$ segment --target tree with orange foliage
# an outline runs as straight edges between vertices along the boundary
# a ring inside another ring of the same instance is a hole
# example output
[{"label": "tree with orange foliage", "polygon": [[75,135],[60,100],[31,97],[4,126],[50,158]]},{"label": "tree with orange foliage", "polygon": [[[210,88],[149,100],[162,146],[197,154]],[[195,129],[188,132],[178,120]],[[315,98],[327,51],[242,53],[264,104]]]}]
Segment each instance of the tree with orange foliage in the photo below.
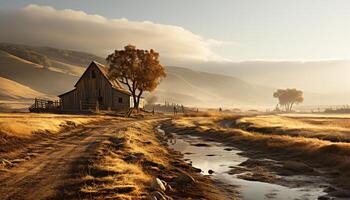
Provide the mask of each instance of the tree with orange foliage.
[{"label": "tree with orange foliage", "polygon": [[287,88],[288,89],[278,89],[273,95],[274,98],[278,98],[279,99],[279,103],[280,105],[285,107],[285,111],[291,111],[294,104],[298,104],[303,102],[304,98],[303,96],[303,92],[299,90],[295,89],[291,89]]},{"label": "tree with orange foliage", "polygon": [[113,78],[117,79],[121,83],[127,86],[128,89],[132,95],[134,104],[134,108],[139,109],[140,98],[145,91],[151,92],[157,87],[163,77],[164,78],[166,75],[165,68],[160,64],[159,59],[159,53],[152,49],[148,51],[148,50],[137,49],[134,45],[128,45],[124,47],[124,50],[116,50],[106,58],[107,62],[109,65],[109,75]]}]

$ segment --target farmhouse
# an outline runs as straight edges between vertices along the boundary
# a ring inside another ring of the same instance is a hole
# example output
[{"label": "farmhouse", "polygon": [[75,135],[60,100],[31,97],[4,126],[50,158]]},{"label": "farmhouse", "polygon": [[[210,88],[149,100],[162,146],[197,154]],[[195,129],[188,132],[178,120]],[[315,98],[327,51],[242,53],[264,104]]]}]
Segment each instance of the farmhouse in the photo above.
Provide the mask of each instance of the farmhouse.
[{"label": "farmhouse", "polygon": [[[77,82],[74,89],[63,94],[59,95],[60,100],[61,104],[61,110],[69,112],[76,111],[93,110],[91,109],[102,110],[126,111],[133,107],[133,103],[131,93],[122,87],[120,83],[116,80],[109,77],[108,70],[105,66],[94,61],[93,60],[89,66]],[[139,107],[143,109],[143,99],[141,99]]]}]

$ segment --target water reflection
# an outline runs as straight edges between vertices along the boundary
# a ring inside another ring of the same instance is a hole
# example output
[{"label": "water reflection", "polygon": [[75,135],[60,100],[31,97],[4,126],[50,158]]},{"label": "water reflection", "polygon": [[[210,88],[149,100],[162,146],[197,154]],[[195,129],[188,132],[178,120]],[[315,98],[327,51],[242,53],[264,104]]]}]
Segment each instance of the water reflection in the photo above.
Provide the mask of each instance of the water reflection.
[{"label": "water reflection", "polygon": [[[320,196],[325,195],[322,188],[318,186],[323,184],[319,181],[306,187],[298,188],[289,188],[275,184],[253,181],[249,181],[237,178],[237,175],[230,175],[226,172],[230,171],[230,167],[238,167],[239,164],[247,160],[247,158],[240,155],[241,151],[231,147],[223,146],[222,144],[210,141],[205,141],[198,137],[183,135],[178,135],[173,133],[169,140],[169,146],[174,149],[183,153],[185,161],[192,164],[193,166],[202,170],[202,174],[207,175],[209,170],[215,171],[212,175],[213,178],[225,183],[237,186],[239,186],[239,190],[243,200],[277,199],[282,200],[307,200],[316,199]],[[301,177],[305,179],[310,179],[306,175]],[[197,145],[199,144],[206,144],[204,145]]]}]

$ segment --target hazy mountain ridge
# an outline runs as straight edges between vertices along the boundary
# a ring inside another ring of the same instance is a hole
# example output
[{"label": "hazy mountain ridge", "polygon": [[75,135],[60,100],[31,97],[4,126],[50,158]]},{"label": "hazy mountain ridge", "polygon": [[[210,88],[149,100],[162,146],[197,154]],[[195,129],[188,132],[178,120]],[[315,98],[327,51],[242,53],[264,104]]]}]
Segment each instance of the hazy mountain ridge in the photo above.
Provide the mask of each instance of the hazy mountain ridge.
[{"label": "hazy mountain ridge", "polygon": [[[216,73],[239,77],[251,83],[257,84],[261,84],[272,87],[279,88],[294,87],[306,91],[321,94],[339,94],[350,93],[350,80],[348,77],[350,70],[350,60],[332,60],[310,61],[262,61],[225,62],[221,63],[210,62],[193,65],[193,69],[204,71],[211,73]],[[329,95],[330,98],[333,95]]]},{"label": "hazy mountain ridge", "polygon": [[262,105],[271,104],[271,94],[274,90],[271,88],[250,84],[244,81],[234,77],[222,75],[191,70],[191,69],[180,67],[169,66],[167,69],[167,77],[160,85],[158,89],[160,91],[170,91],[183,94],[189,94],[203,101],[197,103],[200,104],[210,106],[216,105],[217,106],[227,106],[232,107],[254,105]]}]

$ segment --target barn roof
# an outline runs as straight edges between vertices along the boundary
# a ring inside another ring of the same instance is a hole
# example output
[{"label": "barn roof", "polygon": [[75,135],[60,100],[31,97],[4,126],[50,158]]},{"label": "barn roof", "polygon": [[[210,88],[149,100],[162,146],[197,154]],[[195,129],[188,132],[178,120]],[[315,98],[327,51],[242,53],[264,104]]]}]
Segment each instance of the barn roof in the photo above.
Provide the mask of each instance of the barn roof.
[{"label": "barn roof", "polygon": [[115,89],[123,93],[130,95],[130,92],[123,88],[120,83],[116,80],[110,77],[108,73],[108,68],[104,66],[105,65],[99,63],[95,61],[92,61],[89,66],[80,78],[75,85],[75,88],[81,79],[83,77],[90,67],[94,66],[93,65],[97,67],[108,81],[114,89]]},{"label": "barn roof", "polygon": [[70,93],[76,90],[76,88],[75,88],[71,90],[62,94],[58,95],[58,97],[60,97]]},{"label": "barn roof", "polygon": [[[99,63],[95,61],[92,61],[89,66],[82,75],[74,86],[75,88],[77,85],[85,74],[86,74],[89,68],[93,66],[96,66],[102,74],[107,80],[111,85],[112,87],[113,88],[118,91],[128,95],[131,95],[131,93],[122,87],[120,83],[117,80],[110,77],[108,72],[108,68],[104,66],[105,65]],[[59,95],[59,97],[71,92],[75,90],[75,89],[72,90],[63,94]]]}]

